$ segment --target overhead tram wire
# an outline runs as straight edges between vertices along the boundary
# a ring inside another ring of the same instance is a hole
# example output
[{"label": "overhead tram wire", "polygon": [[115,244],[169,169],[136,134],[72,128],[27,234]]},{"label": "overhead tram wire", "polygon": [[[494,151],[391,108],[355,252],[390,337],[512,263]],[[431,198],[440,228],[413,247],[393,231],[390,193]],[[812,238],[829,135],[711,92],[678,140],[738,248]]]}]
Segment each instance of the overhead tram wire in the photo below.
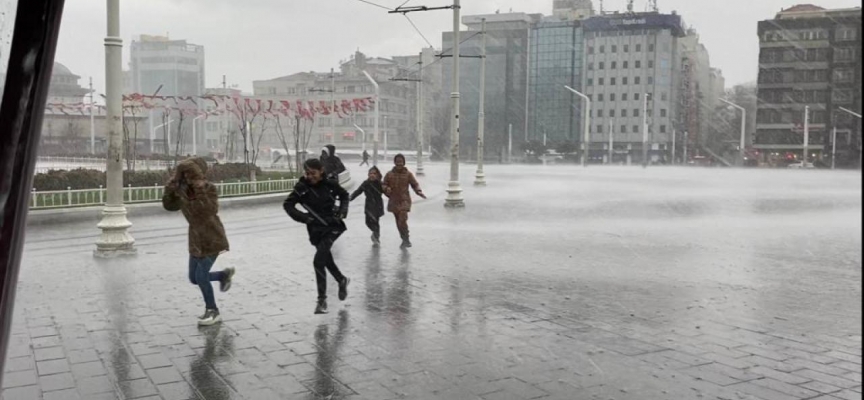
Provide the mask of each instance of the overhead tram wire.
[{"label": "overhead tram wire", "polygon": [[367,4],[384,9],[390,11],[395,10],[393,9],[376,3],[366,0],[356,0],[358,1]]},{"label": "overhead tram wire", "polygon": [[410,18],[407,14],[402,14],[415,30],[423,39],[429,46],[430,47],[434,47],[431,43],[426,37],[419,29]]}]

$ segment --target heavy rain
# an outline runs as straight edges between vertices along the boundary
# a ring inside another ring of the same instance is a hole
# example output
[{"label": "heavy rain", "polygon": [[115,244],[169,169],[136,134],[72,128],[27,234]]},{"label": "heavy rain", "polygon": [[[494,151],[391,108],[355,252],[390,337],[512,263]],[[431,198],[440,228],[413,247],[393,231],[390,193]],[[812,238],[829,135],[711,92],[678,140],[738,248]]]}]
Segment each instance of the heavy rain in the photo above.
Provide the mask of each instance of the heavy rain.
[{"label": "heavy rain", "polygon": [[718,399],[860,399],[862,346],[861,7],[847,0],[689,2],[681,0],[342,0],[305,5],[274,1],[240,3],[0,0],[0,125],[2,140],[0,267],[0,399],[357,399]]}]

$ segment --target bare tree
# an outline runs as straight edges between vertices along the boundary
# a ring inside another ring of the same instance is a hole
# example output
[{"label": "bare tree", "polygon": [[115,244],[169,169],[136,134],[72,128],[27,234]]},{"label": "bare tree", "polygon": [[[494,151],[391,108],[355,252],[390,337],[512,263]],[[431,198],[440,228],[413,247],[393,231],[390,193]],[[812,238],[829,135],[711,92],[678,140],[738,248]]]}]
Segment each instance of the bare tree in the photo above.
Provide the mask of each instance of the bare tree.
[{"label": "bare tree", "polygon": [[127,164],[127,169],[134,172],[138,154],[137,148],[138,130],[140,119],[136,116],[141,110],[139,104],[131,103],[123,107],[124,116],[127,115],[131,116],[131,130],[130,127],[130,120],[126,118],[123,118],[123,126],[125,149],[126,147],[125,156]]},{"label": "bare tree", "polygon": [[169,133],[168,129],[170,129],[169,123],[171,114],[171,109],[164,109],[161,115],[162,122],[163,140],[163,154],[167,157],[170,153],[170,145],[168,137],[168,133]]},{"label": "bare tree", "polygon": [[61,141],[63,144],[63,148],[72,153],[80,152],[81,148],[81,143],[80,138],[82,131],[81,127],[71,119],[68,119],[63,131]]},{"label": "bare tree", "polygon": [[183,149],[184,119],[185,121],[186,113],[184,110],[179,110],[178,114],[178,123],[176,132],[174,162],[175,166],[176,165]]},{"label": "bare tree", "polygon": [[281,121],[281,117],[277,115],[275,119],[274,129],[278,140],[279,140],[285,150],[286,154],[286,162],[289,167],[289,171],[293,176],[294,168],[291,159],[289,147],[288,136],[285,132],[282,125]]}]

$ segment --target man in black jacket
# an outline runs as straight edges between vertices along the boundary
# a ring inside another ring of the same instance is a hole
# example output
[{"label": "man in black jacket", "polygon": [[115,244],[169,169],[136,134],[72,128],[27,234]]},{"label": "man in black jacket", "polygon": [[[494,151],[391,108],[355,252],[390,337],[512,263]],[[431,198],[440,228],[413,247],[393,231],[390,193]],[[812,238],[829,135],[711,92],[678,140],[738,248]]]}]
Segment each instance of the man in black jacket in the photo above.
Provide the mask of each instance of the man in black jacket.
[{"label": "man in black jacket", "polygon": [[334,179],[338,182],[338,175],[345,171],[346,169],[340,158],[335,153],[335,145],[326,145],[322,151],[322,156],[321,160],[324,170],[326,179]]},{"label": "man in black jacket", "polygon": [[[309,159],[304,164],[305,175],[301,178],[283,204],[285,210],[291,218],[298,222],[306,224],[311,244],[317,248],[313,263],[316,275],[318,298],[315,314],[327,313],[326,291],[327,279],[325,270],[330,272],[339,285],[339,299],[344,300],[347,296],[347,289],[350,279],[342,275],[334,260],[331,249],[336,240],[347,228],[343,220],[348,215],[349,193],[334,180],[325,179],[324,165],[317,159]],[[306,213],[297,209],[298,204],[304,208]],[[336,203],[337,197],[339,201],[338,209]]]}]

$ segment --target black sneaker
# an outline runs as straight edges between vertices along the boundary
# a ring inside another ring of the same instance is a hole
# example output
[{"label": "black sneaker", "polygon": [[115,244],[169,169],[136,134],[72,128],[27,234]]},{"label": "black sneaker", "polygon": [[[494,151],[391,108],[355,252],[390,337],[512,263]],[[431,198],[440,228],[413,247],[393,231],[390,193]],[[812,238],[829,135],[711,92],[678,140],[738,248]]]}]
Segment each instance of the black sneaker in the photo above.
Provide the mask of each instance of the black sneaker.
[{"label": "black sneaker", "polygon": [[328,313],[328,308],[327,304],[326,299],[318,299],[314,314],[324,314]]},{"label": "black sneaker", "polygon": [[209,326],[221,322],[221,317],[218,310],[214,309],[208,309],[202,317],[198,321],[198,326]]},{"label": "black sneaker", "polygon": [[403,249],[412,247],[412,245],[409,239],[408,238],[404,238],[400,247],[403,248]]},{"label": "black sneaker", "polygon": [[347,297],[348,293],[347,287],[348,289],[348,284],[350,283],[350,279],[348,277],[344,277],[344,279],[339,284],[339,290],[338,297],[340,301],[344,301]]},{"label": "black sneaker", "polygon": [[223,270],[224,277],[220,281],[220,292],[227,292],[231,288],[232,282],[233,277],[235,272],[235,267],[228,267]]}]

